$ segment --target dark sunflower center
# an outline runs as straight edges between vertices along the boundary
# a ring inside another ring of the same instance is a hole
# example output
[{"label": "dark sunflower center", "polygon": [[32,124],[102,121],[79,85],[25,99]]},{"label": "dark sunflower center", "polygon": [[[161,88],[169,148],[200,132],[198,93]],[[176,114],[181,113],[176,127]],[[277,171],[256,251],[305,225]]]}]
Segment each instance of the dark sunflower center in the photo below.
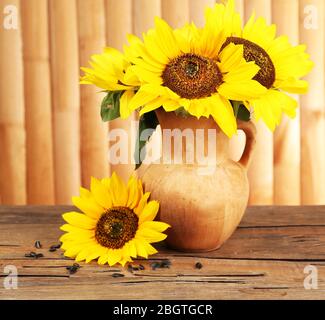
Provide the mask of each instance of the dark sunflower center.
[{"label": "dark sunflower center", "polygon": [[165,87],[166,86],[183,98],[192,99],[197,99],[210,96],[217,91],[217,89],[223,82],[222,75],[215,60],[192,54],[184,54],[170,61],[163,72],[162,76]]},{"label": "dark sunflower center", "polygon": [[230,43],[238,44],[242,44],[244,47],[244,57],[247,62],[254,61],[261,69],[254,78],[254,79],[267,88],[271,88],[275,81],[276,74],[274,65],[270,57],[266,51],[262,48],[256,44],[248,40],[236,37],[229,37],[223,45],[222,49],[226,47]]},{"label": "dark sunflower center", "polygon": [[138,217],[133,211],[128,208],[124,207],[113,207],[103,214],[97,223],[95,233],[95,237],[98,243],[103,246],[114,249],[118,249],[123,247],[125,243],[134,238],[138,227]]}]

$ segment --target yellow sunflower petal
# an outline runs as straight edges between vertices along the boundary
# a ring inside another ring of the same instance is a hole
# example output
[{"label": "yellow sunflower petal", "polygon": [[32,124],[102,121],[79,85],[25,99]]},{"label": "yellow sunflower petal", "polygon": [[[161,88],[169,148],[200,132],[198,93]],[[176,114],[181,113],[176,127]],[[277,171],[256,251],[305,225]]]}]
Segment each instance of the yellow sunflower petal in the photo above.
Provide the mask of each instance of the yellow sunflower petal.
[{"label": "yellow sunflower petal", "polygon": [[133,90],[129,90],[124,92],[120,100],[120,113],[121,119],[126,119],[131,115],[132,111],[129,107],[131,101],[135,94]]},{"label": "yellow sunflower petal", "polygon": [[[219,58],[221,62],[219,65],[220,68],[223,73],[229,72],[229,71],[238,67],[238,65],[242,64],[243,62],[246,63],[246,61],[244,62],[243,54],[244,50],[243,45],[236,45],[232,43],[229,44],[229,45],[225,47],[219,55]],[[259,68],[258,66],[254,75],[258,72]]]},{"label": "yellow sunflower petal", "polygon": [[101,254],[99,258],[98,259],[98,264],[103,265],[107,263],[108,262],[108,258],[109,252],[110,250],[106,248]]},{"label": "yellow sunflower petal", "polygon": [[164,234],[148,228],[141,228],[137,231],[136,236],[136,237],[140,237],[145,239],[146,240],[151,243],[158,242],[162,241],[166,239],[167,235]]},{"label": "yellow sunflower petal", "polygon": [[110,186],[113,204],[115,206],[124,206],[127,204],[128,198],[128,194],[127,189],[123,181],[119,178],[115,172],[112,174]]},{"label": "yellow sunflower petal", "polygon": [[104,210],[102,209],[101,213],[105,212],[104,211],[112,206],[112,201],[109,188],[104,185],[101,181],[93,177],[91,177],[91,184],[90,186],[91,192],[95,199],[100,205]]},{"label": "yellow sunflower petal", "polygon": [[182,53],[190,53],[193,46],[192,44],[194,39],[197,37],[198,30],[194,23],[190,23],[192,24],[186,24],[184,27],[177,29],[174,30],[174,35],[180,49]]},{"label": "yellow sunflower petal", "polygon": [[280,81],[282,80],[276,80],[274,87],[281,89],[289,93],[300,94],[304,94],[308,92],[309,86],[308,82],[304,80],[298,80],[291,78],[286,80]]},{"label": "yellow sunflower petal", "polygon": [[167,229],[171,227],[169,224],[163,222],[157,221],[144,221],[139,228],[144,228],[151,229],[158,232],[163,232]]},{"label": "yellow sunflower petal", "polygon": [[137,84],[136,80],[131,81],[130,86],[128,84],[130,83],[124,83],[125,79],[125,74],[126,70],[130,65],[126,58],[122,53],[115,49],[111,48],[106,48],[102,54],[93,55],[89,64],[93,68],[80,68],[86,73],[81,78],[80,84],[93,84],[100,88],[108,91],[123,90],[129,90],[134,88],[133,85]]},{"label": "yellow sunflower petal", "polygon": [[136,238],[135,240],[134,238],[135,247],[136,245],[137,255],[147,259],[148,258],[148,254],[146,250],[145,245],[143,243],[144,241],[140,239]]},{"label": "yellow sunflower petal", "polygon": [[134,210],[135,214],[136,213],[139,217],[144,208],[147,204],[147,202],[150,196],[150,192],[146,192],[141,198],[138,205]]},{"label": "yellow sunflower petal", "polygon": [[119,263],[122,258],[122,250],[120,249],[110,249],[108,254],[107,257],[107,261],[110,266],[114,266],[115,264]]},{"label": "yellow sunflower petal", "polygon": [[135,91],[133,89],[141,85],[140,81],[137,75],[131,67],[128,67],[125,72],[124,77],[124,78],[123,82],[131,86],[132,88],[132,90],[126,90],[131,92]]},{"label": "yellow sunflower petal", "polygon": [[224,83],[218,88],[218,92],[224,97],[231,100],[238,101],[244,101],[258,98],[262,96],[266,93],[267,89],[255,80],[246,80],[248,81],[243,81],[236,83]]},{"label": "yellow sunflower petal", "polygon": [[86,229],[82,229],[78,227],[68,224],[65,224],[61,226],[60,229],[60,230],[68,232],[75,231],[85,230]]},{"label": "yellow sunflower petal", "polygon": [[204,99],[196,99],[188,100],[184,105],[185,110],[192,115],[198,118],[198,119],[205,114],[207,102],[208,98]]},{"label": "yellow sunflower petal", "polygon": [[276,127],[280,123],[282,115],[282,111],[286,113],[289,117],[294,117],[296,113],[297,101],[285,94],[276,90],[268,90],[268,93],[262,97],[256,100],[252,100],[251,103],[256,119],[262,118],[271,131],[274,131]]},{"label": "yellow sunflower petal", "polygon": [[74,226],[79,227],[83,229],[91,229],[95,228],[96,224],[96,221],[86,216],[86,215],[75,212],[69,212],[62,215],[62,216],[65,221]]},{"label": "yellow sunflower petal", "polygon": [[280,36],[273,41],[270,46],[268,52],[276,69],[276,78],[279,80],[285,80],[289,78],[299,78],[304,76],[310,72],[314,66],[314,63],[310,60],[310,56],[305,52],[307,46],[303,45],[293,46],[289,43],[288,37],[284,36]]},{"label": "yellow sunflower petal", "polygon": [[141,213],[139,215],[139,225],[146,221],[150,221],[154,220],[158,212],[159,208],[159,203],[156,201],[150,201],[143,209]]},{"label": "yellow sunflower petal", "polygon": [[235,116],[230,101],[218,95],[215,95],[210,98],[210,107],[209,111],[213,117],[214,119],[222,130],[228,137],[232,137],[237,131],[237,125]]},{"label": "yellow sunflower petal", "polygon": [[278,106],[282,109],[283,112],[291,118],[297,117],[296,116],[296,112],[298,105],[298,104],[297,100],[296,100],[290,96],[282,92],[276,90],[272,90],[271,94],[272,98],[270,99],[274,100],[273,99],[278,102]]},{"label": "yellow sunflower petal", "polygon": [[103,207],[98,204],[93,198],[89,197],[88,198],[82,197],[72,197],[72,201],[75,206],[83,212],[89,217],[93,219],[98,219],[99,217],[104,211]]},{"label": "yellow sunflower petal", "polygon": [[239,45],[229,44],[221,53],[219,67],[224,74],[223,79],[224,83],[219,86],[218,92],[227,99],[238,101],[244,101],[260,97],[261,96],[266,93],[267,89],[259,83],[252,79],[260,69],[254,62],[246,62],[243,56],[243,46]]},{"label": "yellow sunflower petal", "polygon": [[[160,60],[161,56],[157,55],[156,56],[152,55],[153,50],[148,50],[148,47],[137,37],[133,35],[128,35],[128,40],[131,46],[125,46],[124,49],[125,54],[128,60],[134,64],[142,60],[142,62],[148,65],[153,66],[158,70],[162,70],[164,67],[164,63],[168,61],[167,57],[163,55],[164,60]],[[144,39],[146,39],[148,45],[148,38],[151,46],[152,44],[152,36],[150,40],[147,35],[144,35]],[[141,57],[141,59],[138,58]]]},{"label": "yellow sunflower petal", "polygon": [[86,263],[92,262],[91,261],[96,259],[102,255],[106,250],[106,248],[99,246],[101,245],[97,245],[90,248],[92,249],[89,250],[85,260],[86,260]]},{"label": "yellow sunflower petal", "polygon": [[140,201],[144,193],[143,190],[142,180],[140,179],[138,179],[138,186],[139,194],[139,198],[138,200]]},{"label": "yellow sunflower petal", "polygon": [[148,85],[143,85],[139,90],[134,96],[131,100],[129,104],[129,109],[131,110],[135,110],[141,107],[146,105],[148,103],[153,100],[157,97],[157,93],[153,92],[152,93],[148,92],[147,86],[148,87],[150,86]]},{"label": "yellow sunflower petal", "polygon": [[148,254],[148,255],[152,255],[158,253],[158,252],[151,244],[146,241],[142,241],[142,245],[143,245]]},{"label": "yellow sunflower petal", "polygon": [[121,250],[122,250],[122,257],[119,263],[124,267],[127,262],[131,262],[132,260],[130,256],[129,247],[128,243],[127,242]]},{"label": "yellow sunflower petal", "polygon": [[88,255],[90,250],[92,250],[92,247],[90,246],[87,247],[81,250],[75,258],[76,261],[79,262],[86,260],[86,258]]},{"label": "yellow sunflower petal", "polygon": [[82,246],[78,245],[75,245],[71,247],[64,252],[64,255],[67,257],[71,258],[75,258],[79,253],[83,249]]},{"label": "yellow sunflower petal", "polygon": [[179,50],[177,41],[171,28],[163,19],[157,17],[156,16],[155,21],[157,36],[156,38],[160,48],[169,59],[172,59],[176,57],[180,54],[180,50]]},{"label": "yellow sunflower petal", "polygon": [[[71,249],[72,250],[78,250],[78,252],[81,252],[86,247],[94,245],[95,242],[92,240],[85,241],[77,240],[74,241],[70,240],[66,240],[62,243],[61,248],[62,250],[66,251]],[[69,255],[69,252],[68,253]]]},{"label": "yellow sunflower petal", "polygon": [[134,209],[138,204],[140,199],[141,193],[141,192],[138,187],[138,183],[137,179],[133,176],[129,179],[127,188],[128,192],[128,196],[127,207],[131,209]]},{"label": "yellow sunflower petal", "polygon": [[132,67],[134,73],[138,74],[139,78],[140,78],[141,82],[153,84],[158,86],[163,84],[163,80],[161,76],[161,72],[153,72],[144,68],[139,64],[136,65]]},{"label": "yellow sunflower petal", "polygon": [[154,57],[154,59],[150,59],[150,61],[155,59],[162,63],[160,64],[166,65],[169,61],[169,59],[161,49],[157,43],[157,37],[156,33],[152,30],[145,34],[143,36],[144,43],[146,50],[146,51],[150,53],[150,56]]},{"label": "yellow sunflower petal", "polygon": [[181,102],[172,100],[168,100],[163,103],[163,107],[166,112],[169,112],[177,110],[179,107],[180,109],[180,103]]},{"label": "yellow sunflower petal", "polygon": [[255,21],[255,14],[253,14],[244,28],[243,33],[243,38],[255,43],[262,47],[263,49],[267,50],[270,46],[275,37],[276,33],[276,26],[274,25],[267,25],[266,21],[264,18],[260,17]]},{"label": "yellow sunflower petal", "polygon": [[60,241],[63,242],[68,240],[79,241],[85,241],[90,240],[94,238],[94,231],[92,230],[79,229],[78,231],[74,231],[66,233],[60,237]]},{"label": "yellow sunflower petal", "polygon": [[142,116],[144,114],[149,112],[160,108],[164,103],[164,102],[168,101],[168,98],[159,97],[155,99],[148,103],[142,108],[141,109],[139,115]]},{"label": "yellow sunflower petal", "polygon": [[137,254],[135,242],[134,240],[130,240],[128,244],[129,246],[129,253],[131,257],[136,258],[137,256]]},{"label": "yellow sunflower petal", "polygon": [[110,187],[110,183],[111,179],[109,178],[103,178],[101,181],[101,182],[105,187],[109,188]]}]

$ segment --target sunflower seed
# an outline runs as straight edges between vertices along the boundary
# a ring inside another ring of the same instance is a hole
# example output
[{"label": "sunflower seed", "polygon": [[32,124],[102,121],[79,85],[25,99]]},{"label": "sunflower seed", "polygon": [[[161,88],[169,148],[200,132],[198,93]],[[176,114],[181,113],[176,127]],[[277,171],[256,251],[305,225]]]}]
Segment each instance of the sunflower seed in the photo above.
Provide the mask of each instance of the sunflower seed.
[{"label": "sunflower seed", "polygon": [[41,242],[38,240],[37,240],[34,245],[36,247],[34,248],[41,249],[42,247]]},{"label": "sunflower seed", "polygon": [[37,259],[40,258],[45,256],[41,253],[29,252],[31,253],[26,253],[25,256],[27,258],[35,258]]},{"label": "sunflower seed", "polygon": [[51,246],[49,250],[50,252],[54,252],[61,247],[61,242],[60,244],[56,244]]},{"label": "sunflower seed", "polygon": [[119,278],[124,277],[126,276],[120,273],[113,273],[112,276],[114,278]]},{"label": "sunflower seed", "polygon": [[161,268],[169,268],[171,265],[171,261],[169,260],[163,260],[161,263]]},{"label": "sunflower seed", "polygon": [[76,263],[75,263],[71,266],[66,267],[66,268],[69,272],[69,274],[74,274],[80,269],[80,265]]},{"label": "sunflower seed", "polygon": [[155,263],[151,263],[151,267],[153,271],[154,270],[158,268],[160,268],[160,263],[158,262],[153,262]]},{"label": "sunflower seed", "polygon": [[199,262],[198,261],[195,265],[195,268],[198,269],[202,269],[203,267],[203,265]]},{"label": "sunflower seed", "polygon": [[134,273],[132,272],[135,271],[145,270],[144,266],[140,264],[141,265],[135,266],[134,266],[131,264],[129,264],[127,268],[127,269],[130,273]]},{"label": "sunflower seed", "polygon": [[34,252],[29,252],[31,253],[26,253],[25,256],[27,258],[32,258],[36,257],[36,253]]},{"label": "sunflower seed", "polygon": [[151,267],[153,271],[154,270],[158,268],[170,268],[171,264],[171,261],[167,259],[165,260],[163,260],[159,262],[159,261],[151,263]]}]

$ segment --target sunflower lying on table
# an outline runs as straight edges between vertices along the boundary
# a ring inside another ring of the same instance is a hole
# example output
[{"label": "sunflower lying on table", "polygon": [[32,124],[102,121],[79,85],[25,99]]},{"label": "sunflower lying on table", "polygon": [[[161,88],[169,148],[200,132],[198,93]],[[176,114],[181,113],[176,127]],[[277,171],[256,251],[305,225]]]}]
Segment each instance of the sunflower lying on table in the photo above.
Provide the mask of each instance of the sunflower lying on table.
[{"label": "sunflower lying on table", "polygon": [[132,262],[132,258],[139,256],[145,258],[158,252],[151,244],[165,239],[166,235],[161,233],[171,226],[163,222],[153,221],[158,213],[159,205],[157,201],[148,201],[150,192],[143,193],[142,182],[134,177],[130,178],[127,185],[114,173],[112,177],[99,180],[92,178],[90,190],[80,188],[80,197],[73,197],[73,204],[84,213],[70,212],[63,214],[63,218],[67,223],[60,228],[67,232],[60,239],[65,256],[76,259],[76,261],[84,261],[89,262],[97,258],[99,264],[108,264],[112,266],[119,262],[123,267],[128,262]]}]

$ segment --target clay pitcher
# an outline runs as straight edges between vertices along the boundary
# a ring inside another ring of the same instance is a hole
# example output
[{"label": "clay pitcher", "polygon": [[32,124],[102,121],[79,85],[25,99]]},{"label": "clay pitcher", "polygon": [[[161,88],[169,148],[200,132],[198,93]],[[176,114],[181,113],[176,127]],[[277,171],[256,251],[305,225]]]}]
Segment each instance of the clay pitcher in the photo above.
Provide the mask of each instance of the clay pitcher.
[{"label": "clay pitcher", "polygon": [[[238,163],[232,160],[228,156],[229,139],[220,129],[214,120],[210,118],[181,117],[172,112],[167,113],[160,109],[156,111],[164,137],[164,132],[173,132],[173,129],[190,132],[201,132],[195,139],[181,139],[182,143],[181,147],[173,145],[177,139],[171,139],[167,142],[171,145],[168,156],[164,153],[169,149],[164,147],[168,139],[163,138],[161,162],[140,167],[138,173],[144,184],[146,190],[151,192],[152,198],[160,202],[160,210],[158,219],[172,225],[168,231],[167,244],[171,248],[187,252],[204,252],[216,250],[230,237],[240,223],[248,203],[249,189],[247,171],[255,144],[256,129],[252,122],[238,122],[238,128],[244,131],[246,135],[246,145],[242,157]],[[211,145],[208,134],[215,137],[213,147],[215,149],[214,166],[203,165],[195,157],[194,162],[188,163],[188,156],[191,151],[195,156],[199,147],[206,157],[210,154],[207,150]]]}]

